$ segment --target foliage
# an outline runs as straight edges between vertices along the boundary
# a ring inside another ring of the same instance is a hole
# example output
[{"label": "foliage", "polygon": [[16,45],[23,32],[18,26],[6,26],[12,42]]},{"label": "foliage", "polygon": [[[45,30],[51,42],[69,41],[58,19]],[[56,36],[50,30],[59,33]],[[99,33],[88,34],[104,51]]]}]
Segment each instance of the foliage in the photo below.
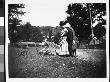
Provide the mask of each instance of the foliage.
[{"label": "foliage", "polygon": [[33,32],[32,37],[32,41],[37,42],[42,42],[44,38],[42,33],[40,27],[36,27],[32,29],[34,30],[33,31],[32,34]]},{"label": "foliage", "polygon": [[59,44],[60,43],[61,35],[60,33],[57,33],[54,37],[53,41],[57,44]]},{"label": "foliage", "polygon": [[[91,33],[91,27],[93,28],[91,24],[91,20],[93,24],[94,23],[97,22],[94,20],[98,20],[98,25],[99,23],[104,24],[106,24],[106,20],[105,20],[101,17],[106,15],[106,4],[104,3],[73,3],[75,4],[70,4],[69,3],[68,8],[66,12],[68,15],[65,21],[66,22],[70,24],[73,28],[75,31],[76,35],[80,41],[85,40],[86,40],[90,37]],[[105,29],[99,28],[99,26],[98,26],[94,28],[95,31],[94,32],[95,36],[99,36],[97,37],[101,36],[100,37],[105,34]],[[99,29],[102,31],[104,31],[104,34],[100,35],[102,34],[99,35],[100,32]],[[98,29],[97,32],[99,33],[95,33],[96,31],[96,29]],[[99,15],[101,16],[96,16]],[[90,16],[91,14],[91,18]],[[100,22],[101,21],[103,22]]]},{"label": "foliage", "polygon": [[23,26],[21,35],[24,42],[25,41],[30,41],[32,34],[32,27],[30,23],[28,22]]},{"label": "foliage", "polygon": [[25,8],[24,5],[25,4],[9,4],[8,7],[8,29],[9,33],[8,31],[9,34],[9,38],[11,43],[14,43],[18,41],[18,34],[19,36],[17,28],[20,24],[20,22],[23,20],[20,20],[19,15],[21,15],[21,16],[25,14],[23,13],[26,13],[19,9]]}]

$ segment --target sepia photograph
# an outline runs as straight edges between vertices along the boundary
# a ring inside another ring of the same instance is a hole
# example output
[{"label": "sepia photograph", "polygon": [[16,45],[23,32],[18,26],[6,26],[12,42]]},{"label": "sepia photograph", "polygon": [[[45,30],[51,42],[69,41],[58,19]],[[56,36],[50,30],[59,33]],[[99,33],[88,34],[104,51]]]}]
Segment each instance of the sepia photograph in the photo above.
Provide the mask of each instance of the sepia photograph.
[{"label": "sepia photograph", "polygon": [[107,14],[106,3],[74,3],[74,1],[68,2],[61,2],[57,0],[46,2],[48,1],[45,1],[39,0],[35,1],[32,0],[31,2],[27,2],[22,4],[8,4],[8,74],[9,78],[107,78],[107,72],[106,39],[107,18]]}]

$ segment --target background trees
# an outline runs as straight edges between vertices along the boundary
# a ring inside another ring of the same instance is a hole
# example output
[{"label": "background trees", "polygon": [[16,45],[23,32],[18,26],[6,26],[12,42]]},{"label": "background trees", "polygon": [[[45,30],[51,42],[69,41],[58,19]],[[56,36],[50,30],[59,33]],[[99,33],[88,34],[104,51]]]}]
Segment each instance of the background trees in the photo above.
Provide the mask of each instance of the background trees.
[{"label": "background trees", "polygon": [[73,4],[74,3],[70,4],[69,3],[68,8],[66,12],[68,15],[65,21],[66,22],[68,22],[72,27],[75,31],[76,35],[81,43],[82,40],[88,40],[88,37],[89,39],[92,33],[92,28],[93,30],[93,32],[94,36],[99,38],[105,35],[106,31],[106,30],[103,25],[107,24],[106,23],[106,19],[103,18],[106,16],[106,4],[104,3],[75,3]]},{"label": "background trees", "polygon": [[20,14],[21,16],[24,15],[25,11],[24,13],[22,10],[19,9],[25,8],[24,5],[25,4],[9,4],[8,7],[8,28],[9,38],[11,43],[17,42],[19,38],[18,35],[19,35],[18,32],[18,26],[19,26],[21,21],[22,21],[20,18]]},{"label": "background trees", "polygon": [[23,41],[31,41],[32,37],[31,39],[32,35],[32,24],[31,26],[30,22],[28,22],[23,26],[22,30],[21,35]]},{"label": "background trees", "polygon": [[41,27],[32,27],[32,31],[33,29],[32,34],[32,40],[30,41],[38,42],[42,42],[44,39],[42,32],[43,31],[39,28]]},{"label": "background trees", "polygon": [[[67,10],[66,12],[68,15],[64,21],[63,22],[64,24],[69,23],[71,26],[75,31],[76,36],[77,36],[80,43],[90,43],[90,42],[95,36],[99,41],[101,38],[101,42],[106,33],[106,4],[104,3],[72,3],[67,6]],[[21,10],[21,9],[26,7],[22,4],[9,4],[9,8],[8,13],[9,19],[8,23],[9,27],[9,38],[11,43],[13,43],[21,41],[28,41],[41,42],[46,39],[51,42],[52,41],[56,43],[57,45],[59,42],[61,37],[60,35],[60,31],[61,31],[60,27],[56,27],[46,26],[33,26],[28,22],[22,26],[20,22],[23,21],[20,18],[20,16],[24,15],[26,13]]]}]

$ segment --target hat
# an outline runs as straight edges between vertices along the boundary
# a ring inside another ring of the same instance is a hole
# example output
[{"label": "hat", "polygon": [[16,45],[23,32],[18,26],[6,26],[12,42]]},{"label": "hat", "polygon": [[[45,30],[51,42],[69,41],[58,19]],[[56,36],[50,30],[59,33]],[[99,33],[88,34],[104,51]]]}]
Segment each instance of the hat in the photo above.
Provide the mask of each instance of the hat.
[{"label": "hat", "polygon": [[60,21],[59,25],[62,26],[66,25],[65,24],[65,21]]},{"label": "hat", "polygon": [[68,27],[70,27],[70,25],[71,24],[67,23],[63,26]]}]

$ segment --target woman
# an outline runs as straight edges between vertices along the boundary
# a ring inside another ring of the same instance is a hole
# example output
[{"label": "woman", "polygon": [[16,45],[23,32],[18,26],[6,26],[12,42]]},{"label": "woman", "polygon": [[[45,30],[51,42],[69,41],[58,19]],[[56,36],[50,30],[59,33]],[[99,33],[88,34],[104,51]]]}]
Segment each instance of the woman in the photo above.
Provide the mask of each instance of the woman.
[{"label": "woman", "polygon": [[68,43],[66,39],[67,39],[67,36],[66,35],[68,31],[66,27],[64,28],[63,28],[61,32],[61,36],[60,49],[59,55],[69,55],[68,47]]}]

